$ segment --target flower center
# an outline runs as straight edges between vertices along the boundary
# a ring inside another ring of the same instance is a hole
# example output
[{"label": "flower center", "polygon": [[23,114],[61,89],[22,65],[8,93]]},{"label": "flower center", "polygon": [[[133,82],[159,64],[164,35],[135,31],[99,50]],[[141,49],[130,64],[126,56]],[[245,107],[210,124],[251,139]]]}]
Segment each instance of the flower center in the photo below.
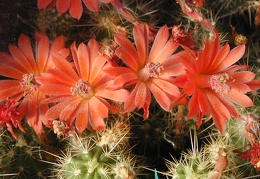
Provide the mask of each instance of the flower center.
[{"label": "flower center", "polygon": [[163,66],[160,63],[156,62],[148,62],[145,66],[145,67],[141,69],[138,73],[139,80],[143,82],[144,82],[148,81],[150,77],[156,78],[160,75],[162,70],[163,70]]},{"label": "flower center", "polygon": [[158,77],[163,69],[163,67],[160,63],[156,62],[150,62],[146,64],[144,68],[144,71],[151,77],[158,78]]},{"label": "flower center", "polygon": [[214,91],[218,93],[222,93],[227,94],[231,89],[231,88],[227,83],[227,82],[229,79],[229,75],[225,73],[222,74],[214,75],[213,74],[209,80],[209,83],[211,87]]},{"label": "flower center", "polygon": [[30,91],[36,91],[39,85],[36,81],[34,77],[36,76],[33,74],[24,74],[23,77],[22,82],[20,82],[20,86],[23,88],[28,89]]},{"label": "flower center", "polygon": [[80,96],[84,98],[91,98],[89,97],[93,96],[93,92],[91,86],[88,82],[84,82],[81,78],[76,84],[74,87],[71,87],[71,91],[73,96]]}]

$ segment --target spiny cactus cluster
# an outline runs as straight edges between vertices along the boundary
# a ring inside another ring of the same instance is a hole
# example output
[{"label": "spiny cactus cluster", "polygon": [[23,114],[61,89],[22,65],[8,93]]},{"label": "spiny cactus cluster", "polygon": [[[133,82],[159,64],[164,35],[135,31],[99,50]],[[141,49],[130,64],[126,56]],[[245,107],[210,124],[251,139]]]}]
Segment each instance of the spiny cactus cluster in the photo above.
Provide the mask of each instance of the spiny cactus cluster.
[{"label": "spiny cactus cluster", "polygon": [[133,178],[137,178],[137,169],[136,162],[137,158],[133,155],[129,149],[129,144],[128,140],[130,136],[129,132],[130,130],[129,125],[122,121],[116,121],[109,127],[101,133],[88,133],[83,136],[79,136],[75,135],[68,138],[66,151],[64,152],[62,156],[54,156],[58,158],[58,163],[53,163],[54,167],[53,172],[57,178],[63,178],[80,179],[78,178],[95,179],[106,178],[108,179],[113,178],[118,179]]},{"label": "spiny cactus cluster", "polygon": [[15,179],[26,178],[30,179],[37,178],[41,179],[46,178],[51,175],[50,164],[43,161],[45,157],[42,153],[41,146],[30,138],[28,135],[26,140],[24,136],[18,135],[19,142],[14,141],[9,135],[2,134],[1,139],[1,143],[0,150],[1,148],[0,157],[0,178],[7,179],[11,179],[9,178]]},{"label": "spiny cactus cluster", "polygon": [[[183,152],[180,159],[167,160],[167,165],[169,170],[166,174],[169,178],[176,179],[189,178],[189,179],[193,178],[208,179],[222,178],[226,179],[231,178],[242,178],[250,176],[252,178],[258,178],[259,174],[253,169],[258,167],[257,163],[253,166],[248,165],[248,161],[245,156],[241,158],[244,154],[246,150],[248,150],[250,145],[253,141],[249,139],[254,140],[259,137],[259,126],[254,112],[249,115],[244,117],[244,119],[236,120],[238,119],[231,119],[228,123],[228,128],[224,134],[220,134],[216,132],[210,132],[204,135],[203,145],[199,144],[203,141],[198,142],[198,138],[202,134],[197,135],[196,130],[191,135],[191,149],[186,152]],[[202,133],[206,133],[206,131],[201,131]],[[256,151],[256,155],[258,155]]]}]

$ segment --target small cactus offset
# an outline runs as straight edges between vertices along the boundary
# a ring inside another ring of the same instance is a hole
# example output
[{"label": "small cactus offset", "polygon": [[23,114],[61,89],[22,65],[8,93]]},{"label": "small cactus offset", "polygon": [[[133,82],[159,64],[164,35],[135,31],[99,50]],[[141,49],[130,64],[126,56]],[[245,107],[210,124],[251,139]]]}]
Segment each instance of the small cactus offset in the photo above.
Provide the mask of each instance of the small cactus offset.
[{"label": "small cactus offset", "polygon": [[62,156],[57,156],[58,160],[58,163],[54,164],[54,171],[57,177],[66,179],[67,178],[71,178],[75,179],[79,178],[94,179],[106,178],[125,179],[127,178],[132,179],[137,178],[136,159],[130,152],[131,152],[128,148],[129,130],[129,126],[123,122],[117,121],[101,133],[90,133],[82,134],[85,136],[77,136],[77,135],[68,137],[68,145],[66,151]]},{"label": "small cactus offset", "polygon": [[227,178],[225,179],[232,178],[238,178],[243,176],[242,173],[238,169],[235,164],[239,159],[239,155],[235,151],[233,146],[229,142],[223,135],[217,135],[213,133],[209,133],[210,138],[208,139],[206,144],[199,150],[198,144],[198,140],[195,132],[192,142],[192,150],[182,153],[181,158],[178,160],[175,159],[171,160],[167,160],[167,164],[169,171],[166,175],[173,179],[184,179],[184,178],[188,179],[197,178],[204,179]]}]

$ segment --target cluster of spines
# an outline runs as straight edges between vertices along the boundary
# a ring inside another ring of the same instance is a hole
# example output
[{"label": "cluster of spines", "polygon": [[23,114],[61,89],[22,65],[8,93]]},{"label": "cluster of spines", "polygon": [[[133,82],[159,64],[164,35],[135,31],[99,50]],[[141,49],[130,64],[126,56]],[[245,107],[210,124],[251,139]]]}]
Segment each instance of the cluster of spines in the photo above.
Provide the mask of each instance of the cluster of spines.
[{"label": "cluster of spines", "polygon": [[44,157],[41,152],[41,147],[33,141],[27,143],[26,139],[19,135],[19,142],[14,141],[9,135],[2,134],[1,138],[0,155],[0,178],[6,179],[13,178],[11,179],[26,178],[30,179],[33,178],[43,179],[46,178],[50,175],[51,169],[49,164],[42,161]]},{"label": "cluster of spines", "polygon": [[110,126],[108,126],[106,130],[100,133],[92,132],[93,133],[84,134],[81,136],[75,135],[68,137],[68,144],[66,152],[64,152],[63,156],[57,156],[57,163],[53,163],[55,168],[53,171],[56,177],[64,179],[75,179],[79,178],[94,179],[101,179],[99,178],[109,179],[116,178],[114,179],[136,178],[136,160],[135,156],[132,156],[129,149],[129,144],[128,142],[130,127],[124,122],[117,121]]}]

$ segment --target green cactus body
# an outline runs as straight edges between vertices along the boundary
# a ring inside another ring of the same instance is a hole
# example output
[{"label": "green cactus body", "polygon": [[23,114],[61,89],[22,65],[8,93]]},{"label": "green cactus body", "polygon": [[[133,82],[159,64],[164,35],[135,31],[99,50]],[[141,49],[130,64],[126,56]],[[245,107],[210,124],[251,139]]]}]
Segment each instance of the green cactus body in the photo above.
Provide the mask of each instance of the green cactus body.
[{"label": "green cactus body", "polygon": [[124,179],[128,177],[132,178],[136,175],[133,169],[134,164],[134,160],[130,157],[129,159],[129,153],[122,151],[128,146],[127,139],[124,138],[129,131],[127,128],[127,125],[115,124],[115,126],[120,126],[121,128],[116,128],[107,129],[102,133],[94,133],[90,134],[86,137],[72,137],[71,141],[66,154],[59,164],[55,165],[59,168],[57,171],[59,172],[58,175],[65,179],[69,178],[76,179],[82,178],[87,179],[102,179],[111,178]]}]

